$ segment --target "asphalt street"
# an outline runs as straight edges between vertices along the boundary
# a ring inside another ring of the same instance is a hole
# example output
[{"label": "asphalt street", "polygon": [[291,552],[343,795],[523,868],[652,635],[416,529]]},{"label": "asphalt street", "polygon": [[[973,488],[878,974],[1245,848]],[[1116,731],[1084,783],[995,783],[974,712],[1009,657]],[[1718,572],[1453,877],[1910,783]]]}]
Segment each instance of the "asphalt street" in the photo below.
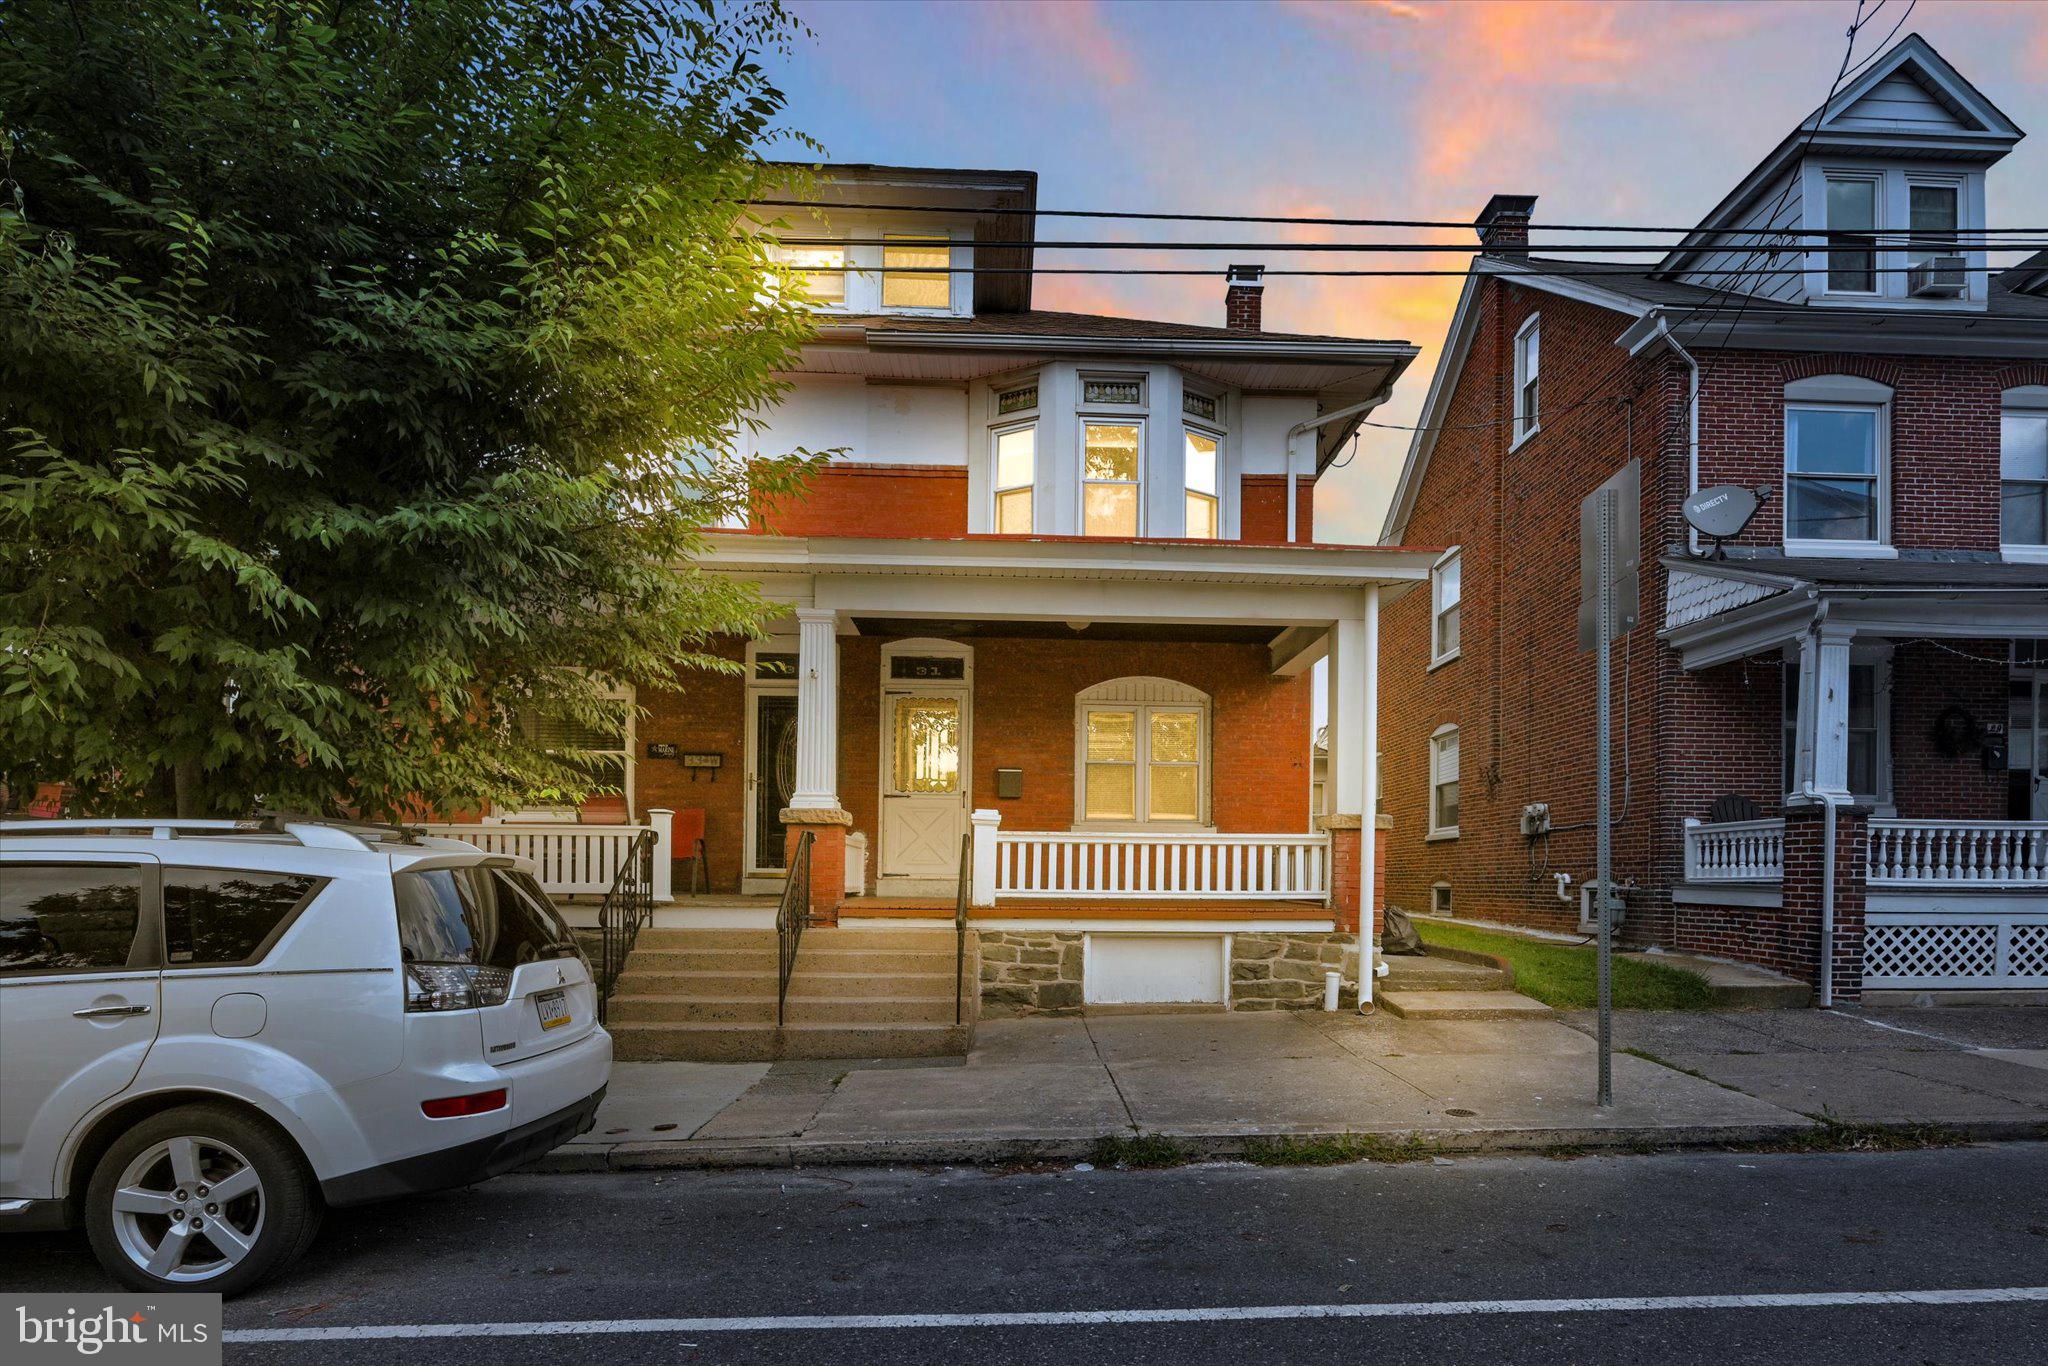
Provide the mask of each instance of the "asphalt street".
[{"label": "asphalt street", "polygon": [[[841,1170],[507,1177],[467,1191],[333,1214],[314,1252],[283,1279],[227,1306],[229,1362],[748,1362],[1344,1362],[2012,1362],[2041,1359],[2048,1332],[2048,1145],[2008,1144],[1892,1154],[1706,1154],[1558,1159],[1518,1157],[1280,1170],[1221,1164],[1162,1171]],[[38,1235],[0,1243],[0,1286],[66,1291],[106,1285],[78,1242]],[[1958,1302],[1893,1303],[1895,1293],[1966,1291],[1999,1292]],[[1100,1311],[1148,1311],[1127,1322],[1087,1322]]]}]

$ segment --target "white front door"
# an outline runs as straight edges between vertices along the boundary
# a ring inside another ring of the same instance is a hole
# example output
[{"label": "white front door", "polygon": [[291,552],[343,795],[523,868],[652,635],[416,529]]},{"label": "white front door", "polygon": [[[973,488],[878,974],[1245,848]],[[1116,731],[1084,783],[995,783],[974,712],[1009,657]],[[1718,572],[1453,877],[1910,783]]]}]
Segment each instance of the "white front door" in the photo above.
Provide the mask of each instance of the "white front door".
[{"label": "white front door", "polygon": [[885,693],[885,722],[880,827],[880,874],[885,877],[952,880],[958,876],[961,838],[966,828],[966,780],[968,769],[968,691],[923,688],[913,691]]}]

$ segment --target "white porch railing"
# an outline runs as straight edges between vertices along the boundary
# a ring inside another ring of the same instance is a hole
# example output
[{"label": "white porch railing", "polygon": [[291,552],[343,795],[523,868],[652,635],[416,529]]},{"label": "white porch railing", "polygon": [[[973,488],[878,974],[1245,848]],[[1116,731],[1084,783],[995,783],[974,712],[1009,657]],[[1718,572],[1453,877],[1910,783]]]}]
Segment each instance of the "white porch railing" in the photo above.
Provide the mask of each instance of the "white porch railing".
[{"label": "white porch railing", "polygon": [[1686,881],[1696,883],[1747,882],[1778,881],[1782,879],[1784,826],[1781,818],[1711,823],[1688,819],[1685,824],[1684,859]]},{"label": "white porch railing", "polygon": [[1991,822],[1873,819],[1870,823],[1868,881],[1871,886],[1899,887],[2048,888],[2048,822]]},{"label": "white porch railing", "polygon": [[672,810],[649,809],[646,825],[591,825],[564,822],[429,824],[420,827],[431,834],[463,840],[487,852],[527,858],[537,864],[540,885],[552,895],[601,897],[610,890],[633,840],[651,826],[656,833],[653,879],[654,900],[665,901],[672,899]]},{"label": "white porch railing", "polygon": [[1001,831],[977,822],[977,835],[993,841],[993,897],[998,898],[1078,899],[1103,898],[1178,900],[1328,900],[1330,893],[1330,843],[1325,834],[1247,834]]}]

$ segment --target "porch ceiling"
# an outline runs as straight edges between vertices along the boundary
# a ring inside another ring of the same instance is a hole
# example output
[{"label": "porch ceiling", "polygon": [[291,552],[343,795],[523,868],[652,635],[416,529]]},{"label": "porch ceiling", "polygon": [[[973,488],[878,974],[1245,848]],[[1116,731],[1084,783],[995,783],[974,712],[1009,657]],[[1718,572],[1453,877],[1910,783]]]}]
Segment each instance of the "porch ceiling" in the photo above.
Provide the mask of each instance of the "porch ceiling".
[{"label": "porch ceiling", "polygon": [[1275,633],[1272,626],[1227,624],[1124,622],[1091,623],[1080,630],[1065,622],[1005,620],[941,620],[922,618],[855,616],[852,621],[859,635],[893,637],[937,635],[950,638],[998,638],[1180,643],[1271,643]]}]

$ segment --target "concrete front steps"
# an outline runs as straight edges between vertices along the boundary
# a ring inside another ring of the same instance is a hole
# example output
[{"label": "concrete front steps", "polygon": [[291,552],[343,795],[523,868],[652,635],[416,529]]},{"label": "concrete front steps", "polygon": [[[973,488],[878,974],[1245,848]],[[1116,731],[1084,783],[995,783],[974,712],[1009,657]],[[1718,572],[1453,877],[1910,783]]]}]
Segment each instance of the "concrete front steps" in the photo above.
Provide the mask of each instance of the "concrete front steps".
[{"label": "concrete front steps", "polygon": [[774,930],[656,928],[643,930],[609,1003],[608,1024],[619,1060],[756,1061],[807,1058],[883,1058],[965,1055],[978,1002],[978,953],[971,937],[962,978],[965,1022],[955,1025],[955,936],[952,928],[810,928],[803,933],[781,1025],[775,1024],[779,950]]},{"label": "concrete front steps", "polygon": [[1388,973],[1380,982],[1374,998],[1381,1007],[1397,1017],[1420,1020],[1489,1020],[1545,1018],[1554,1014],[1550,1007],[1512,990],[1514,975],[1511,965],[1493,955],[1428,945],[1423,955],[1385,955]]}]

